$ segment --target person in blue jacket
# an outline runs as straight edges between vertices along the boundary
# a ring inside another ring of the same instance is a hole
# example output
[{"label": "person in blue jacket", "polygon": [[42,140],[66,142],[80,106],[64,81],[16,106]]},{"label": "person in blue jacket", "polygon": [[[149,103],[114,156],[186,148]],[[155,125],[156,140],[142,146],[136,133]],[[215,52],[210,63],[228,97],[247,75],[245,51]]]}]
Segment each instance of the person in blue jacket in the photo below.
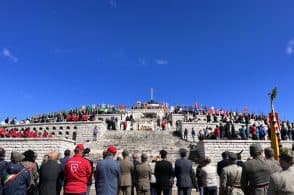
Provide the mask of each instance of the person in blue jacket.
[{"label": "person in blue jacket", "polygon": [[8,163],[7,169],[5,172],[3,182],[4,182],[3,187],[3,195],[26,195],[27,193],[27,189],[29,186],[31,181],[31,177],[29,171],[20,163],[24,158],[24,156],[20,153],[16,152],[12,152],[11,155],[11,162]]},{"label": "person in blue jacket", "polygon": [[119,164],[115,159],[114,161],[114,157],[117,151],[115,147],[113,146],[109,146],[107,150],[107,152],[106,156],[104,160],[98,162],[96,167],[95,178],[96,195],[117,195],[119,191],[120,177],[120,168]]}]

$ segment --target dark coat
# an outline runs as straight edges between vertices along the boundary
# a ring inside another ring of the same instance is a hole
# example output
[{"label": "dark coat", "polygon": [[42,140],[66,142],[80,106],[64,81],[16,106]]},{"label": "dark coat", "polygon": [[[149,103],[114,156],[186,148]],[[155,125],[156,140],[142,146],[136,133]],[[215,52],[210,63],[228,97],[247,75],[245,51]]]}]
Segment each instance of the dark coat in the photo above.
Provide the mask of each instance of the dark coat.
[{"label": "dark coat", "polygon": [[26,195],[27,193],[27,189],[29,186],[31,181],[31,177],[29,172],[28,170],[24,168],[24,166],[18,163],[14,163],[10,162],[8,165],[8,167],[5,173],[6,176],[19,173],[21,171],[22,171],[17,177],[8,184],[5,184],[3,188],[3,195]]},{"label": "dark coat", "polygon": [[0,195],[2,195],[3,187],[3,181],[2,181],[5,175],[4,175],[8,167],[8,162],[4,160],[4,159],[0,157]]},{"label": "dark coat", "polygon": [[180,159],[177,159],[175,163],[175,175],[177,179],[177,186],[183,188],[191,188],[193,183],[192,184],[192,179],[194,174],[193,172],[192,165],[191,161],[188,160],[184,158]]},{"label": "dark coat", "polygon": [[159,188],[164,189],[168,189],[172,187],[171,185],[171,181],[173,178],[173,171],[172,164],[168,161],[164,160],[160,160],[162,161],[157,162],[155,166],[155,174],[154,172],[156,179],[156,186]]},{"label": "dark coat", "polygon": [[46,163],[41,165],[40,172],[40,181],[39,185],[40,191],[40,195],[55,195],[56,193],[56,188],[59,183],[59,179],[61,175],[62,171],[62,168],[60,164],[53,160],[50,160]]},{"label": "dark coat", "polygon": [[224,159],[220,161],[217,163],[217,173],[220,177],[222,169],[227,166],[229,165],[229,160],[228,159]]}]

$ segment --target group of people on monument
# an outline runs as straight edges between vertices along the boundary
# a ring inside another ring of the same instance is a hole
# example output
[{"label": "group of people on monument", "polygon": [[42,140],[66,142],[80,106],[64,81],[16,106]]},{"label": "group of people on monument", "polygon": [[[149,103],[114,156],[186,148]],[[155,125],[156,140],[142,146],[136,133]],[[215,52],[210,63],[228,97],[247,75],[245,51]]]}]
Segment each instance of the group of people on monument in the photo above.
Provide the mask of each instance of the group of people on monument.
[{"label": "group of people on monument", "polygon": [[[266,140],[270,139],[271,136],[269,127],[263,124],[257,125],[255,123],[251,125],[243,125],[238,129],[236,129],[234,124],[230,122],[225,124],[220,123],[219,125],[216,125],[214,129],[210,127],[207,127],[203,129],[198,130],[197,135],[199,140],[208,139],[227,139],[248,140],[248,139],[255,140]],[[280,131],[282,141],[283,140],[294,140],[294,124],[288,126],[282,123]],[[188,128],[185,128],[183,133],[181,134],[180,132],[180,135],[183,139],[188,141],[188,137],[192,135],[193,142],[195,142],[196,131],[193,127],[190,131]]]},{"label": "group of people on monument", "polygon": [[44,130],[41,132],[39,132],[36,130],[31,131],[30,128],[20,129],[16,128],[10,129],[0,128],[0,138],[49,138],[53,137],[53,134],[49,133],[45,130]]},{"label": "group of people on monument", "polygon": [[17,121],[16,116],[11,119],[8,117],[4,118],[3,124],[12,124],[12,125],[20,123],[21,124],[40,123],[59,122],[63,122],[90,121],[94,121],[97,114],[109,114],[120,113],[119,109],[109,105],[97,105],[93,106],[85,106],[81,108],[72,109],[68,111],[64,111],[56,112],[34,116],[27,118],[26,119],[21,121]]}]

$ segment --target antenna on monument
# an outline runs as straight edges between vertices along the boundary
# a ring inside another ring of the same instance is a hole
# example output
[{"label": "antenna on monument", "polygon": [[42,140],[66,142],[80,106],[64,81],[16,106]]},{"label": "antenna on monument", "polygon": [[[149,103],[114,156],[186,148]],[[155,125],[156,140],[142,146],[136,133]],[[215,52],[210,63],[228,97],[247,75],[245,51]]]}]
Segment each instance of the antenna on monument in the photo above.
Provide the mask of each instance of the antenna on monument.
[{"label": "antenna on monument", "polygon": [[154,91],[153,88],[150,88],[150,97],[151,99],[149,100],[153,100],[154,96],[153,98],[154,95]]}]

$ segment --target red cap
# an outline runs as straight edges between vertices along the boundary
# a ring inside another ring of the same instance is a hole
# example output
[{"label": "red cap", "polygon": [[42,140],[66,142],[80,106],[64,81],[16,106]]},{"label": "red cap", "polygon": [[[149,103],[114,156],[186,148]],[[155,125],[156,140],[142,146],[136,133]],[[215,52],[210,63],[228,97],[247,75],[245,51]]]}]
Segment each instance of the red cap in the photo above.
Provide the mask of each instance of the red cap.
[{"label": "red cap", "polygon": [[109,152],[113,153],[113,154],[117,153],[117,149],[113,146],[109,146],[107,150]]},{"label": "red cap", "polygon": [[77,144],[76,147],[76,149],[83,150],[85,149],[84,145],[82,144]]}]

